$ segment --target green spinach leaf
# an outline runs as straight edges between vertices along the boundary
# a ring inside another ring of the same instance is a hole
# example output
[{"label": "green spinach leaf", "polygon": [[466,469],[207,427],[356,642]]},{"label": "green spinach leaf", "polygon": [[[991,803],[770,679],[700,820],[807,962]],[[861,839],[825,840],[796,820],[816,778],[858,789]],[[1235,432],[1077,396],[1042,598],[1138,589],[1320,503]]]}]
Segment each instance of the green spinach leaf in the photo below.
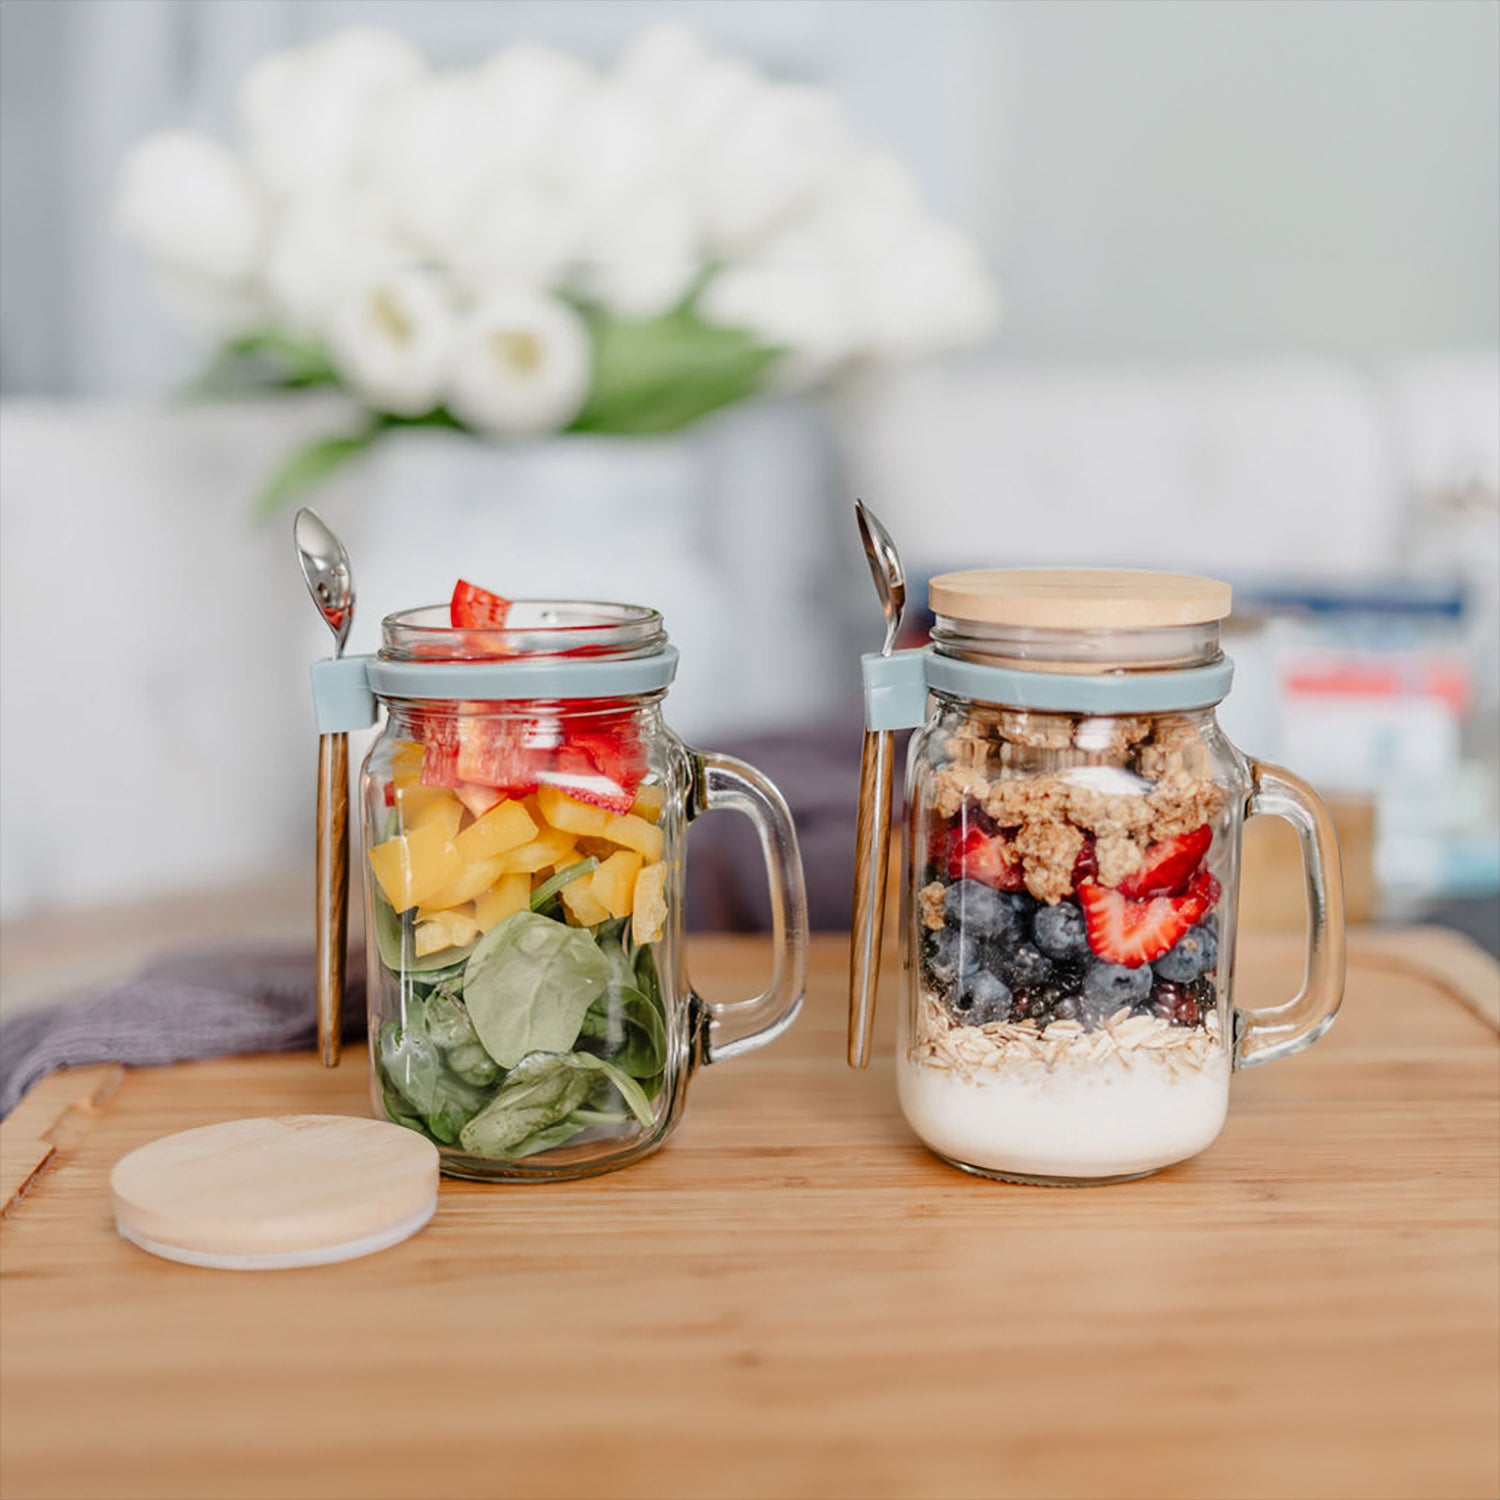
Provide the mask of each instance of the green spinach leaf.
[{"label": "green spinach leaf", "polygon": [[597,1044],[589,1049],[637,1079],[652,1079],[665,1069],[667,1046],[665,1023],[658,1006],[643,992],[631,985],[616,987],[612,985],[591,1007],[585,1018],[581,1034],[584,1039]]},{"label": "green spinach leaf", "polygon": [[422,956],[415,955],[410,937],[404,930],[403,918],[377,893],[374,898],[374,924],[377,946],[383,965],[392,973],[424,976],[433,979],[461,973],[475,945]]},{"label": "green spinach leaf", "polygon": [[510,915],[479,940],[464,970],[464,998],[472,1023],[486,1051],[502,1068],[513,1068],[530,1053],[567,1053],[576,1042],[585,1013],[610,981],[611,968],[586,930],[570,927],[532,912],[522,911]]}]

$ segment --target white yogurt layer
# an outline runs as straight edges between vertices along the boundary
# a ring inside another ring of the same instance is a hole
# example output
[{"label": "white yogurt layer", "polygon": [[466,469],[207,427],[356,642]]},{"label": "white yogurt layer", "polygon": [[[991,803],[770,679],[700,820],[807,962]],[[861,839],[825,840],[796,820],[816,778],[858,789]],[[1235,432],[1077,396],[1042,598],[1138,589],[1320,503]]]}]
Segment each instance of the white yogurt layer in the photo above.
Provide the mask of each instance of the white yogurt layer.
[{"label": "white yogurt layer", "polygon": [[1227,1052],[1216,1043],[1188,1068],[1143,1050],[1127,1056],[1061,1060],[1049,1068],[1028,1060],[972,1071],[955,1071],[902,1055],[897,1068],[899,1100],[910,1126],[931,1149],[954,1161],[1000,1173],[1085,1179],[1144,1173],[1181,1161],[1205,1149],[1219,1134],[1226,1119],[1230,1070]]}]

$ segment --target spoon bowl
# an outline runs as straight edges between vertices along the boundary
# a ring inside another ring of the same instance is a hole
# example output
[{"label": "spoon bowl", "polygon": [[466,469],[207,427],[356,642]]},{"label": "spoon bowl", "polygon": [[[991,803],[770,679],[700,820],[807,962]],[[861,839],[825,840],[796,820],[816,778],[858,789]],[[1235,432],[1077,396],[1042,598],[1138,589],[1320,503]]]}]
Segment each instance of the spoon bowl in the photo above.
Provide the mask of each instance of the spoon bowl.
[{"label": "spoon bowl", "polygon": [[316,607],[335,637],[335,656],[341,656],[352,624],[355,596],[349,557],[342,543],[316,512],[304,507],[297,512],[294,524],[294,539],[303,575]]},{"label": "spoon bowl", "polygon": [[855,501],[856,518],[867,559],[886,620],[886,633],[881,655],[889,656],[892,652],[906,604],[906,584],[904,570],[896,545],[879,518],[860,500]]}]

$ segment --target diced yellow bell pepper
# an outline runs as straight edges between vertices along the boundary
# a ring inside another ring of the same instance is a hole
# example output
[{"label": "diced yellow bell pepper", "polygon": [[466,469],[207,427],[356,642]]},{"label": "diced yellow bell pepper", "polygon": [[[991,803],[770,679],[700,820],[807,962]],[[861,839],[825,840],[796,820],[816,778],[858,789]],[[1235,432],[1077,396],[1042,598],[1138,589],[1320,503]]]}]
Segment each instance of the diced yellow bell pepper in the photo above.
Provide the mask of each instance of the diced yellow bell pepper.
[{"label": "diced yellow bell pepper", "polygon": [[607,908],[610,916],[618,918],[630,915],[633,909],[633,899],[635,884],[643,863],[641,855],[633,851],[620,850],[604,861],[590,878],[590,893]]},{"label": "diced yellow bell pepper", "polygon": [[645,866],[639,873],[634,888],[634,912],[632,930],[634,940],[639,946],[655,942],[662,938],[668,912],[666,894],[668,865],[661,862]]},{"label": "diced yellow bell pepper", "polygon": [[479,819],[504,800],[504,794],[496,789],[471,783],[461,782],[454,790],[454,794],[475,819]]},{"label": "diced yellow bell pepper", "polygon": [[435,893],[425,898],[417,913],[419,920],[440,910],[454,908],[477,898],[501,878],[500,855],[492,859],[469,862],[462,869],[456,878]]},{"label": "diced yellow bell pepper", "polygon": [[431,825],[443,828],[447,838],[451,839],[456,835],[462,819],[463,807],[446,788],[410,784],[396,789],[396,804],[402,830],[408,832],[415,828]]},{"label": "diced yellow bell pepper", "polygon": [[610,918],[610,910],[591,892],[592,876],[575,880],[563,887],[560,894],[564,907],[580,926],[593,926]]},{"label": "diced yellow bell pepper", "polygon": [[510,915],[529,907],[531,894],[531,877],[526,872],[501,876],[491,889],[475,899],[475,917],[481,931],[486,932]]},{"label": "diced yellow bell pepper", "polygon": [[418,904],[456,878],[463,869],[464,860],[440,826],[427,825],[378,844],[369,851],[371,866],[388,901],[397,912],[403,912]]},{"label": "diced yellow bell pepper", "polygon": [[537,793],[538,804],[545,819],[552,827],[585,837],[605,837],[611,813],[571,798],[553,785],[544,785]]},{"label": "diced yellow bell pepper", "polygon": [[639,788],[633,805],[630,810],[631,814],[653,823],[659,822],[666,790],[660,785],[644,785]]},{"label": "diced yellow bell pepper", "polygon": [[416,956],[423,957],[449,948],[466,946],[478,936],[480,929],[471,909],[446,911],[426,920],[418,920],[414,932],[414,948]]},{"label": "diced yellow bell pepper", "polygon": [[531,874],[562,861],[573,851],[575,844],[573,834],[549,828],[533,840],[498,856],[501,874],[523,873]]},{"label": "diced yellow bell pepper", "polygon": [[391,774],[394,785],[399,789],[419,783],[425,751],[420,743],[401,741],[394,746],[391,757]]},{"label": "diced yellow bell pepper", "polygon": [[661,860],[664,847],[664,833],[660,827],[632,814],[610,816],[605,836],[617,844],[633,850],[642,855],[645,861],[652,862]]},{"label": "diced yellow bell pepper", "polygon": [[478,819],[458,836],[456,844],[462,856],[469,861],[487,860],[525,845],[537,838],[538,828],[523,806],[516,801],[504,801]]}]

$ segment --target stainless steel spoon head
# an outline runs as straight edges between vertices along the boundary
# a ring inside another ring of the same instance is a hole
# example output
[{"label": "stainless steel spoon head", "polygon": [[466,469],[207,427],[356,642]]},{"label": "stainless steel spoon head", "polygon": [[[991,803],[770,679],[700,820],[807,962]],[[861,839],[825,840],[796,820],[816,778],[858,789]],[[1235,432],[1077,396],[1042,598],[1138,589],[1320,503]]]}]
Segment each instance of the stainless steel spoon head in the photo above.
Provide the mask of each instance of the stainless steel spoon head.
[{"label": "stainless steel spoon head", "polygon": [[294,538],[303,574],[313,601],[335,638],[335,655],[342,654],[352,623],[355,599],[350,562],[344,546],[321,518],[310,508],[301,508],[295,516]]},{"label": "stainless steel spoon head", "polygon": [[865,552],[886,619],[886,635],[881,654],[889,655],[892,651],[906,603],[906,586],[904,570],[897,548],[888,531],[873,512],[859,500],[855,501],[856,518]]}]

